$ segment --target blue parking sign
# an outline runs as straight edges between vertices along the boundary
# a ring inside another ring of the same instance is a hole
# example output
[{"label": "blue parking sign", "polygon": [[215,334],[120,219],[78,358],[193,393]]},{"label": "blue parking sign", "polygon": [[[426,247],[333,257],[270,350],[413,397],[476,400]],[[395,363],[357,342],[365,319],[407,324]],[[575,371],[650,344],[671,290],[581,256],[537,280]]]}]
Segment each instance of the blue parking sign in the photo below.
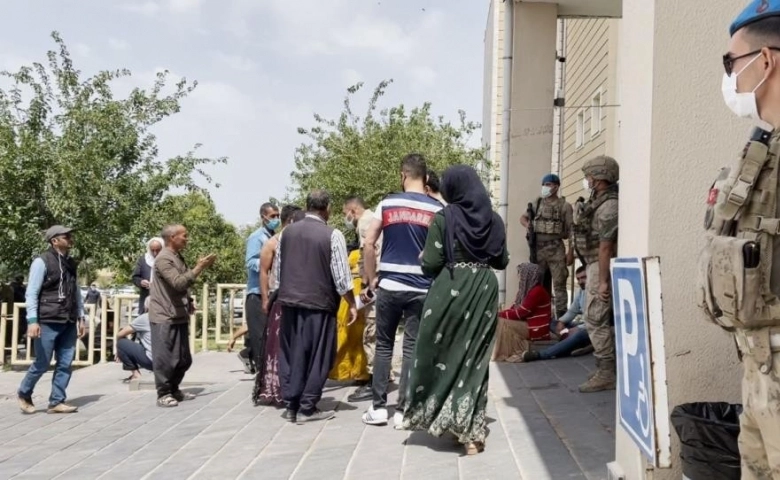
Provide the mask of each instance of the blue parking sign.
[{"label": "blue parking sign", "polygon": [[646,278],[644,264],[641,258],[620,258],[614,260],[611,269],[613,306],[614,310],[617,364],[617,387],[618,410],[620,423],[651,463],[655,464],[656,452],[652,373],[651,368],[649,328],[647,309]]}]

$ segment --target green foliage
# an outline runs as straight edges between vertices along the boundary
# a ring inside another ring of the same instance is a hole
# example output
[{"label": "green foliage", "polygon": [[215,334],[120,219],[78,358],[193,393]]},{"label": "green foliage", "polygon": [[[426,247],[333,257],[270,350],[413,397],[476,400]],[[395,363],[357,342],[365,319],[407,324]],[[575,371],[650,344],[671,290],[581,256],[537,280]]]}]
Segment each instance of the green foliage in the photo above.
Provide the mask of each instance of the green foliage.
[{"label": "green foliage", "polygon": [[[0,73],[12,86],[0,91],[0,228],[5,234],[0,246],[0,258],[11,271],[25,271],[32,257],[44,247],[40,233],[53,224],[65,224],[77,229],[75,254],[91,277],[99,267],[125,267],[138,248],[140,239],[149,232],[147,220],[172,189],[187,192],[201,191],[192,177],[196,176],[210,183],[211,178],[202,171],[205,166],[226,161],[197,157],[194,151],[166,160],[159,160],[155,137],[150,132],[151,126],[180,111],[180,101],[194,89],[197,83],[182,80],[171,88],[167,85],[167,72],[159,73],[153,86],[148,90],[136,88],[125,98],[115,98],[111,86],[114,80],[131,75],[128,70],[102,71],[85,80],[75,67],[64,42],[57,32],[52,32],[58,51],[49,51],[47,65],[36,63],[13,72]],[[163,93],[167,86],[172,93]]]},{"label": "green foliage", "polygon": [[465,112],[459,111],[459,123],[454,125],[440,117],[434,119],[431,115],[431,105],[427,102],[421,107],[408,110],[403,104],[377,112],[379,101],[392,81],[382,81],[370,97],[365,118],[360,118],[353,113],[351,98],[362,89],[362,82],[349,88],[342,112],[336,121],[314,114],[316,125],[310,129],[299,128],[299,133],[308,137],[308,141],[296,149],[295,170],[292,174],[294,190],[287,194],[301,205],[308,191],[323,188],[330,192],[336,216],[340,215],[340,206],[347,197],[354,195],[362,196],[369,206],[376,205],[387,193],[400,190],[400,162],[405,155],[413,152],[421,153],[426,157],[429,169],[439,172],[454,164],[466,164],[489,171],[484,148],[471,148],[467,142],[481,125],[466,120]]},{"label": "green foliage", "polygon": [[[225,220],[223,216],[217,212],[214,204],[210,197],[201,192],[193,192],[183,195],[169,195],[148,214],[146,224],[147,238],[158,236],[163,227],[168,224],[181,223],[187,227],[189,239],[188,247],[183,253],[188,265],[193,268],[198,259],[211,253],[217,254],[217,262],[199,277],[199,283],[206,282],[210,284],[221,283],[243,283],[245,279],[244,257],[245,251],[244,239],[233,224]],[[129,267],[130,272],[135,261],[145,252],[145,244],[137,249],[137,255],[131,258],[133,265]]]}]

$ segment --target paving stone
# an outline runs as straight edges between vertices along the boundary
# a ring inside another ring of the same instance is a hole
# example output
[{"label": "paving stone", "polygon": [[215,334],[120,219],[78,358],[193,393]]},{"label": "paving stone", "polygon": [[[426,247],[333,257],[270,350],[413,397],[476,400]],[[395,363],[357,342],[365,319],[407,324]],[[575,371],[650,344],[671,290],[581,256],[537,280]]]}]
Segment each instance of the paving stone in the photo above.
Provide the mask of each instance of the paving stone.
[{"label": "paving stone", "polygon": [[[47,479],[166,479],[170,478],[213,479],[283,479],[308,480],[424,478],[429,479],[606,479],[606,463],[614,457],[615,392],[582,395],[576,389],[593,367],[589,357],[522,364],[492,364],[488,410],[490,432],[484,454],[466,457],[462,447],[448,438],[435,438],[424,432],[407,432],[362,424],[361,417],[370,402],[351,405],[345,399],[356,388],[329,381],[320,408],[337,410],[334,420],[298,426],[281,419],[282,410],[251,405],[252,377],[242,373],[234,355],[211,353],[195,355],[195,365],[185,380],[198,387],[199,397],[170,410],[156,407],[154,391],[132,391],[120,381],[124,374],[117,364],[103,364],[76,371],[68,391],[73,402],[82,402],[78,415],[20,415],[14,395],[24,372],[0,372],[0,474],[0,478]],[[41,381],[35,395],[36,404],[45,405],[50,381],[49,373]],[[397,395],[396,384],[388,397],[391,418]]]}]

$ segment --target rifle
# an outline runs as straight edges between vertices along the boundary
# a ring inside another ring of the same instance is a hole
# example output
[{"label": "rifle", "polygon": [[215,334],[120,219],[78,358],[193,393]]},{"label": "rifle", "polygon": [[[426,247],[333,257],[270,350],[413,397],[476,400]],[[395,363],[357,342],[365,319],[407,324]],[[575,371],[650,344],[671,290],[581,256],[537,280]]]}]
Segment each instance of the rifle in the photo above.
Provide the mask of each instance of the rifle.
[{"label": "rifle", "polygon": [[[572,237],[572,247],[581,263],[582,266],[588,266],[583,256],[577,248],[574,240]],[[578,217],[584,207],[585,203],[585,199],[583,197],[579,197],[575,203],[577,210]]]},{"label": "rifle", "polygon": [[530,256],[529,258],[530,262],[535,264],[538,262],[537,253],[537,236],[533,226],[533,222],[535,218],[536,214],[534,210],[533,203],[529,201],[526,214],[529,220],[526,237],[529,246]]}]

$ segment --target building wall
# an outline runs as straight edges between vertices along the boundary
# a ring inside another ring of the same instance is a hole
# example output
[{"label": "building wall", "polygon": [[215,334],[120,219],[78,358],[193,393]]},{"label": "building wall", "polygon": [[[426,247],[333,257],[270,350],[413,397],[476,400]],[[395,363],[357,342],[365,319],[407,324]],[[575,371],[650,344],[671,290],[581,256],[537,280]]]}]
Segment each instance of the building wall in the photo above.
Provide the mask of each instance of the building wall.
[{"label": "building wall", "polygon": [[[624,0],[619,39],[619,127],[616,156],[621,163],[620,221],[619,252],[621,256],[657,256],[661,258],[665,352],[669,409],[686,402],[707,401],[740,402],[740,365],[736,357],[733,338],[718,328],[707,323],[696,305],[697,257],[704,243],[703,219],[705,214],[707,193],[720,167],[730,162],[739,154],[750,134],[750,123],[736,119],[723,103],[719,84],[724,70],[719,57],[727,48],[729,24],[746,3],[729,0],[712,0],[704,10],[697,2],[680,2],[676,0]],[[621,428],[617,430],[617,459],[624,468],[627,480],[645,478],[638,452]],[[653,480],[681,479],[680,450],[677,434],[671,432],[673,468],[654,472]],[[680,46],[695,45],[694,50]]]},{"label": "building wall", "polygon": [[503,60],[504,5],[503,0],[491,0],[488,13],[484,41],[485,51],[483,101],[482,144],[487,150],[491,169],[490,182],[490,193],[496,206],[500,195],[500,189],[502,114]]},{"label": "building wall", "polygon": [[565,19],[565,42],[566,58],[564,92],[566,103],[564,111],[564,127],[562,136],[563,154],[561,177],[563,194],[572,202],[579,196],[583,195],[581,166],[584,161],[598,155],[609,154],[612,150],[611,141],[616,111],[615,88],[616,65],[614,40],[619,20],[602,19]]}]

